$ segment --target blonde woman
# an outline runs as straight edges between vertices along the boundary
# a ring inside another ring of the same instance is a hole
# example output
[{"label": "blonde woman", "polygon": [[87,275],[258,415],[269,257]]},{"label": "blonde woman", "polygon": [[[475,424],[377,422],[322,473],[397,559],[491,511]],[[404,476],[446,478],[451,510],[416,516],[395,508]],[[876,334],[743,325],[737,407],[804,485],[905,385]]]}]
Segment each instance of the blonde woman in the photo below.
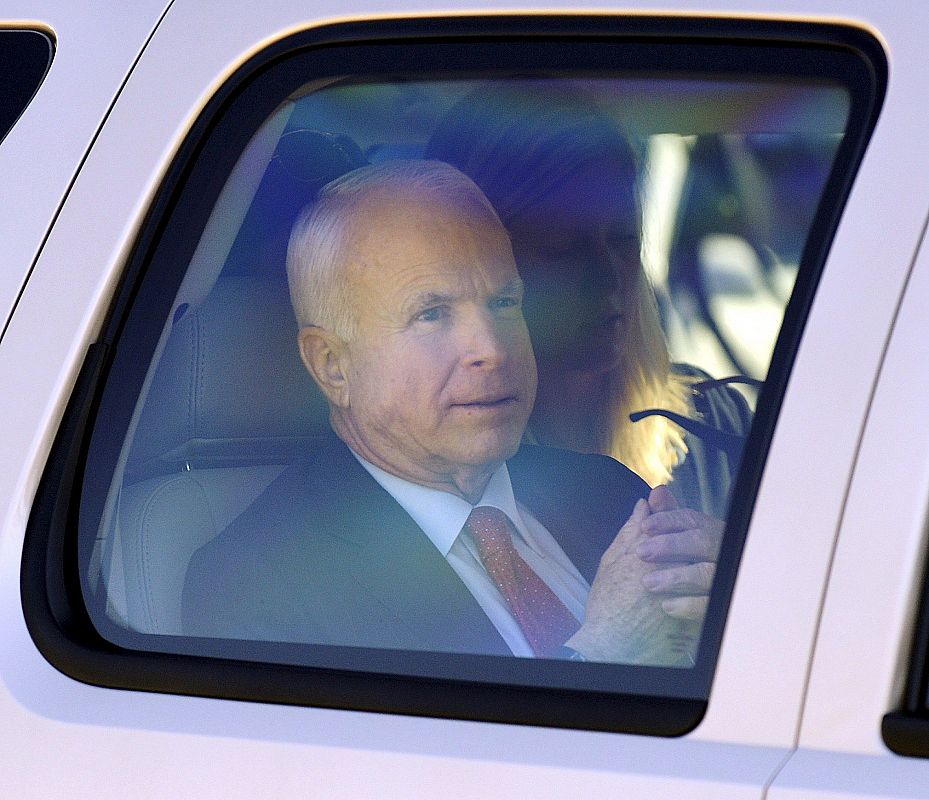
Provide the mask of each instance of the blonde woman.
[{"label": "blonde woman", "polygon": [[516,80],[487,82],[457,103],[440,123],[427,146],[426,157],[450,162],[474,180],[493,204],[510,235],[519,272],[526,283],[525,313],[538,363],[539,387],[528,435],[544,445],[611,455],[637,472],[652,486],[668,484],[682,505],[724,518],[737,458],[689,434],[666,417],[653,415],[634,423],[629,418],[633,412],[658,408],[697,419],[735,435],[745,435],[752,420],[748,407],[736,392],[723,388],[697,394],[693,388],[710,376],[691,366],[671,364],[655,297],[641,263],[636,160],[627,139],[584,91],[570,82]]}]

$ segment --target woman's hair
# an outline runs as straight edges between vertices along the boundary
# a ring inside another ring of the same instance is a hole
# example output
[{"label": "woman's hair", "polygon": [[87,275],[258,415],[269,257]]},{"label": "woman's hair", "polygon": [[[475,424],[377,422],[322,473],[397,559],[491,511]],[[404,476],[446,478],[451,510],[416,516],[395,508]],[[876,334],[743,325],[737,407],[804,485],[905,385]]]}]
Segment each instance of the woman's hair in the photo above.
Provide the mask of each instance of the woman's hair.
[{"label": "woman's hair", "polygon": [[[427,146],[425,156],[452,164],[474,180],[489,199],[505,227],[510,228],[528,210],[544,199],[558,196],[559,187],[581,171],[602,164],[605,159],[622,167],[623,185],[611,187],[641,229],[636,183],[637,167],[633,150],[623,133],[582,88],[568,81],[522,79],[486,82],[459,101],[441,121]],[[681,429],[663,417],[652,416],[633,424],[629,419],[630,412],[657,407],[688,413],[689,382],[672,371],[655,297],[639,258],[624,260],[620,281],[623,299],[622,345],[617,366],[610,373],[609,453],[633,469],[652,485],[667,482],[686,448]]]}]

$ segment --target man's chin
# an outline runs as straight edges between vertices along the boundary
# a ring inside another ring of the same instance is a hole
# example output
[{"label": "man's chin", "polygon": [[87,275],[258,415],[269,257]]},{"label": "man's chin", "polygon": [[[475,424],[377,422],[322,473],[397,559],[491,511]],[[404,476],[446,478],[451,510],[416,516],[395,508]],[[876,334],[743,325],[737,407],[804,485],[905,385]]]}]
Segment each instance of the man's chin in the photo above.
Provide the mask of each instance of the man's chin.
[{"label": "man's chin", "polygon": [[478,433],[471,437],[463,436],[458,449],[460,453],[456,459],[461,464],[477,467],[486,466],[495,467],[515,455],[521,443],[522,429],[518,433],[508,432],[502,435],[498,432],[490,432]]}]

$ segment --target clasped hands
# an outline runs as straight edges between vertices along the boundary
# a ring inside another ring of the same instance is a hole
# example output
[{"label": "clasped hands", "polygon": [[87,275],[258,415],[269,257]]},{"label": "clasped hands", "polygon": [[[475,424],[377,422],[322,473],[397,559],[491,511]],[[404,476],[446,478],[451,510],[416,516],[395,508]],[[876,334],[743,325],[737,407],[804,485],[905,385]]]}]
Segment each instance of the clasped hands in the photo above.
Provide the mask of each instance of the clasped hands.
[{"label": "clasped hands", "polygon": [[668,666],[692,666],[708,601],[724,527],[723,521],[681,506],[667,487],[658,486],[637,502],[631,515],[603,556],[589,594],[582,627],[565,643],[589,660]]}]

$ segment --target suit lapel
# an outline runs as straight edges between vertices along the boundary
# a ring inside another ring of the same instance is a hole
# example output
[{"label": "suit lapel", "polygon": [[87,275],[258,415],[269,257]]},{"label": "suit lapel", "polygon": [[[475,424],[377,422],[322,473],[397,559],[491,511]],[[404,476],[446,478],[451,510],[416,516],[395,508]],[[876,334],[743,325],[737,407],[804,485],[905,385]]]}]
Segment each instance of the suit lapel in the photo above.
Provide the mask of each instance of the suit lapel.
[{"label": "suit lapel", "polygon": [[[348,593],[361,618],[369,608],[388,609],[395,620],[396,648],[510,655],[510,650],[460,578],[403,508],[370,476],[341,441],[333,436],[329,445],[317,451],[313,473],[325,475],[310,494],[300,493],[311,505],[305,512],[333,537],[345,540],[344,565],[357,583]],[[515,495],[550,532],[584,577],[592,582],[601,556],[632,511],[635,501],[649,492],[646,483],[613,459],[525,445],[508,464]],[[384,638],[380,629],[371,640]]]},{"label": "suit lapel", "polygon": [[346,549],[347,567],[358,582],[358,604],[373,603],[390,610],[396,619],[397,647],[509,655],[510,650],[470,592],[432,543],[406,512],[361,466],[344,445],[339,444],[333,471],[339,478],[340,490],[351,498],[350,503],[341,502],[345,515],[339,536],[356,545]]},{"label": "suit lapel", "polygon": [[546,527],[587,582],[592,582],[602,555],[631,513],[636,500],[647,494],[648,487],[640,478],[614,459],[605,456],[590,455],[526,445],[507,463],[516,498],[528,508],[540,523]]}]

